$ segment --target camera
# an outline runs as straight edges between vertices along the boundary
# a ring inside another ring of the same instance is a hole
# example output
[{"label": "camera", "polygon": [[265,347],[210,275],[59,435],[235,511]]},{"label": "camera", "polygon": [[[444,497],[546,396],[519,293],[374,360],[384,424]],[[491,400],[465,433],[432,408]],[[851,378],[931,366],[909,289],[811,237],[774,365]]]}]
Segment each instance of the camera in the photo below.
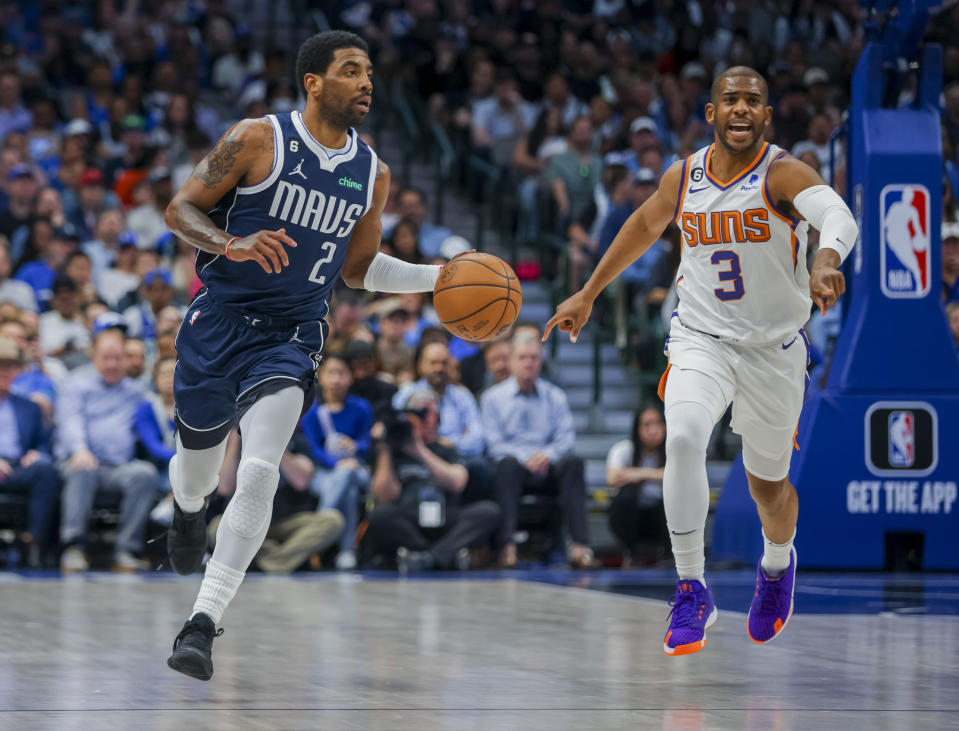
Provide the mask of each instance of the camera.
[{"label": "camera", "polygon": [[383,421],[385,429],[384,440],[391,448],[400,449],[413,441],[412,430],[412,424],[408,418],[411,413],[423,420],[429,412],[427,408],[406,408],[404,409],[395,409],[384,415]]}]

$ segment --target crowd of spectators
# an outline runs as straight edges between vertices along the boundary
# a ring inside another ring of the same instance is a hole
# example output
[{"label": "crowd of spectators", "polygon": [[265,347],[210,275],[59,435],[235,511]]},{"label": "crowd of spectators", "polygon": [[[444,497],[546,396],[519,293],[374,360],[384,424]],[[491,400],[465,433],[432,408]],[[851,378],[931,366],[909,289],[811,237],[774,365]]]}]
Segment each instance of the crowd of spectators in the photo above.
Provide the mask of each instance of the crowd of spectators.
[{"label": "crowd of spectators", "polygon": [[[29,563],[85,571],[91,512],[105,493],[120,510],[111,561],[117,570],[141,569],[147,524],[170,520],[167,466],[173,452],[172,387],[178,329],[187,305],[203,285],[193,267],[195,251],[164,228],[163,212],[172,195],[230,122],[301,106],[292,72],[296,46],[248,27],[222,1],[145,3],[106,0],[98,3],[0,2],[0,493],[27,493],[28,513],[21,535]],[[652,193],[666,166],[712,140],[702,112],[712,77],[729,65],[748,64],[766,73],[775,117],[767,135],[843,188],[844,170],[829,170],[829,140],[848,101],[849,80],[865,38],[862,11],[855,1],[774,3],[643,0],[344,0],[326,4],[326,21],[355,30],[369,42],[381,89],[403,88],[418,99],[425,118],[445,130],[456,151],[456,176],[469,196],[468,161],[481,158],[501,171],[502,213],[518,240],[529,244],[549,235],[564,242],[570,286],[575,286],[605,251],[623,220]],[[319,375],[318,398],[289,449],[271,535],[258,564],[266,570],[286,570],[330,548],[340,569],[401,557],[405,568],[464,565],[463,549],[475,544],[495,552],[490,562],[514,566],[522,495],[550,496],[562,517],[562,549],[572,565],[591,566],[582,473],[565,395],[541,375],[535,323],[481,349],[439,329],[427,295],[375,298],[344,288],[335,294],[326,359]],[[394,176],[384,215],[383,250],[411,262],[445,261],[470,244],[433,218],[426,193]],[[643,543],[628,529],[655,500],[655,414],[642,412],[628,452],[624,446],[610,463],[610,484],[632,485],[615,504],[614,530],[631,554]],[[927,37],[945,44],[943,108],[944,220],[958,226],[959,44],[936,22]],[[679,251],[669,230],[625,276],[635,306],[654,309],[667,299]],[[944,236],[943,297],[955,302],[959,235]],[[820,322],[821,350],[836,327]],[[949,318],[959,343],[959,311],[952,305]]]}]

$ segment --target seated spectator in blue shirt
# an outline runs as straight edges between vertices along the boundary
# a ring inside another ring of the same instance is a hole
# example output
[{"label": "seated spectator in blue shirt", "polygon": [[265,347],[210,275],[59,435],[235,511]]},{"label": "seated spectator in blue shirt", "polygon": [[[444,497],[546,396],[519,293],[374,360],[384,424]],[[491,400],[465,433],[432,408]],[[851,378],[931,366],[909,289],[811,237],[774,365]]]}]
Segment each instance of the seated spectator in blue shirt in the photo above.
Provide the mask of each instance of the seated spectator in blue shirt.
[{"label": "seated spectator in blue shirt", "polygon": [[58,477],[49,457],[49,445],[40,407],[28,399],[11,393],[11,385],[24,363],[23,352],[13,340],[0,336],[0,492],[28,495],[29,564],[34,568],[39,568],[45,552],[51,548],[52,519],[57,499]]},{"label": "seated spectator in blue shirt", "polygon": [[153,366],[153,383],[155,390],[146,392],[144,399],[139,405],[134,416],[134,428],[140,445],[146,454],[146,458],[158,468],[160,479],[159,484],[169,489],[168,467],[170,460],[176,452],[175,439],[174,404],[174,373],[176,362],[174,358],[161,358]]},{"label": "seated spectator in blue shirt", "polygon": [[56,387],[52,378],[43,371],[40,363],[34,361],[31,355],[31,346],[37,350],[38,337],[29,335],[26,324],[21,319],[8,319],[0,322],[0,336],[14,340],[24,357],[23,364],[11,387],[11,393],[29,399],[39,406],[44,418],[44,427],[49,433],[53,426],[53,411],[56,398]]},{"label": "seated spectator in blue shirt", "polygon": [[541,345],[536,337],[525,331],[516,334],[511,344],[510,378],[487,389],[481,397],[483,424],[491,457],[497,460],[495,486],[502,517],[498,538],[501,566],[510,567],[516,565],[516,548],[513,539],[517,526],[519,504],[524,492],[558,494],[562,504],[565,522],[571,541],[567,555],[571,566],[583,568],[592,567],[594,560],[588,542],[586,514],[584,461],[572,452],[575,440],[574,422],[566,394],[558,387],[539,378],[542,360]]},{"label": "seated spectator in blue shirt", "polygon": [[88,521],[96,493],[102,489],[122,491],[119,531],[114,553],[114,569],[120,571],[144,569],[148,565],[133,554],[143,549],[145,527],[157,488],[157,468],[149,462],[134,459],[135,443],[134,416],[143,396],[143,386],[124,375],[124,336],[117,329],[109,328],[98,334],[92,347],[93,370],[75,375],[63,388],[57,406],[57,430],[56,452],[61,461],[65,484],[62,496],[61,542],[68,547],[61,557],[61,570],[68,572],[87,571],[89,565],[83,551]]},{"label": "seated spectator in blue shirt", "polygon": [[345,525],[336,562],[337,570],[351,570],[357,566],[354,543],[359,520],[359,505],[370,483],[370,473],[365,463],[370,447],[370,431],[374,420],[372,406],[365,399],[348,394],[352,379],[349,365],[341,355],[329,354],[324,356],[318,374],[322,395],[322,403],[315,403],[301,421],[316,467],[310,489],[320,500],[319,509],[337,509],[344,515]]},{"label": "seated spectator in blue shirt", "polygon": [[399,410],[413,392],[431,389],[438,395],[440,420],[438,434],[453,443],[461,455],[477,455],[482,453],[485,445],[483,427],[475,397],[466,387],[450,384],[449,349],[445,343],[433,341],[421,346],[418,350],[417,364],[418,380],[401,388],[393,398],[393,406]]}]

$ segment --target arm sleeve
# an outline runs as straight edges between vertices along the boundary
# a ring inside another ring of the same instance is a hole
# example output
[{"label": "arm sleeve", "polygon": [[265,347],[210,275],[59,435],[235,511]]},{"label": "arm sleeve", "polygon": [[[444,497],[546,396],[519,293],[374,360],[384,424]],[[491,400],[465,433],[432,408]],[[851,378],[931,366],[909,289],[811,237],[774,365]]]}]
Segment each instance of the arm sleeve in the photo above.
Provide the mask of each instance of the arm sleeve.
[{"label": "arm sleeve", "polygon": [[327,468],[335,467],[337,460],[325,448],[325,434],[321,425],[315,414],[317,407],[315,403],[301,421],[304,433],[309,444],[310,453],[314,462]]},{"label": "arm sleeve", "polygon": [[411,293],[432,291],[440,272],[441,266],[412,264],[378,252],[370,264],[364,278],[364,288],[371,292]]},{"label": "arm sleeve", "polygon": [[159,426],[156,421],[151,404],[147,401],[141,401],[134,415],[134,430],[137,437],[149,454],[160,461],[167,462],[174,456],[175,450],[164,444]]},{"label": "arm sleeve", "polygon": [[820,232],[820,247],[836,250],[842,262],[852,250],[859,233],[857,224],[850,210],[841,197],[831,187],[824,185],[817,185],[804,190],[795,196],[793,204],[797,211]]},{"label": "arm sleeve", "polygon": [[550,393],[550,408],[551,418],[555,426],[552,439],[543,451],[548,455],[551,462],[555,462],[564,455],[572,452],[575,442],[575,428],[572,413],[567,399],[564,393],[557,388]]}]

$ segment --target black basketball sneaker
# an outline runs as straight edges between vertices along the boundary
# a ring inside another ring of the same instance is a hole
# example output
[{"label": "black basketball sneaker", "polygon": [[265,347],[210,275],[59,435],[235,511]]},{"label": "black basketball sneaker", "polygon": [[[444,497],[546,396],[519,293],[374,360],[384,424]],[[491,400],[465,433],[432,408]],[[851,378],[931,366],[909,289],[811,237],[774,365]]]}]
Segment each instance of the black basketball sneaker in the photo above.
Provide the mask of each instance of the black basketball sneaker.
[{"label": "black basketball sneaker", "polygon": [[214,638],[223,634],[223,629],[216,630],[215,624],[209,616],[203,613],[197,613],[187,621],[175,639],[172,653],[167,662],[169,667],[188,676],[206,681],[213,676],[212,645]]},{"label": "black basketball sneaker", "polygon": [[167,546],[169,562],[172,567],[178,574],[185,575],[192,574],[200,568],[207,549],[206,521],[205,516],[209,498],[207,498],[202,509],[195,513],[184,513],[174,499],[174,510],[173,519],[167,533]]}]

